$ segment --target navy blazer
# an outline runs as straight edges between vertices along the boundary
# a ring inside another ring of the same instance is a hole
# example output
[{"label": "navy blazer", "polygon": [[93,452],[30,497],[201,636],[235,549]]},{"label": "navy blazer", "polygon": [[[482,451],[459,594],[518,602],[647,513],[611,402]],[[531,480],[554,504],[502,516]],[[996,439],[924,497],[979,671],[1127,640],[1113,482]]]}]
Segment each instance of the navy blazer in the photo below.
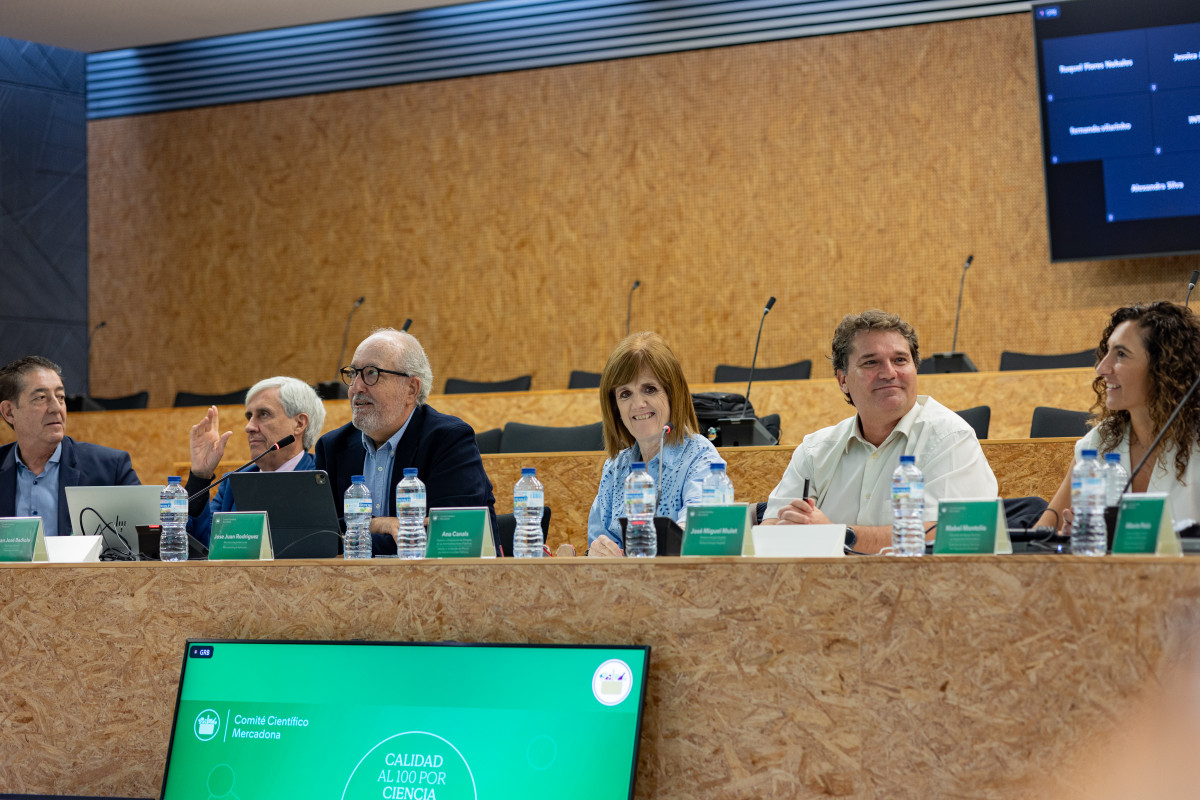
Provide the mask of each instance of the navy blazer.
[{"label": "navy blazer", "polygon": [[[261,470],[256,463],[247,467],[225,474],[215,496],[209,501],[205,503],[203,508],[198,514],[189,516],[186,528],[189,533],[206,546],[208,546],[211,535],[213,512],[227,512],[236,510],[230,483],[226,478],[234,472],[257,472]],[[294,471],[309,471],[314,469],[314,457],[305,450]],[[189,474],[189,484],[186,488],[190,496],[209,484],[212,480],[200,481],[193,488]]]},{"label": "navy blazer", "polygon": [[[389,483],[388,516],[396,516],[395,486],[402,479],[404,467],[415,467],[426,488],[427,508],[464,507],[488,507],[494,532],[496,526],[492,486],[485,472],[472,427],[459,418],[441,413],[427,405],[418,405],[413,411],[407,428],[398,442]],[[329,473],[340,520],[342,506],[341,502],[353,476],[362,474],[366,452],[362,442],[362,434],[351,422],[322,436],[315,447],[315,468]],[[396,554],[396,541],[388,534],[373,534],[373,551],[378,554]]]},{"label": "navy blazer", "polygon": [[[68,486],[97,486],[140,485],[140,481],[132,468],[131,459],[127,452],[89,443],[79,442],[64,436],[60,455],[58,497],[58,533],[65,536],[73,528],[64,489]],[[17,447],[15,442],[0,447],[0,516],[14,516],[16,512],[17,473],[16,451]]]}]

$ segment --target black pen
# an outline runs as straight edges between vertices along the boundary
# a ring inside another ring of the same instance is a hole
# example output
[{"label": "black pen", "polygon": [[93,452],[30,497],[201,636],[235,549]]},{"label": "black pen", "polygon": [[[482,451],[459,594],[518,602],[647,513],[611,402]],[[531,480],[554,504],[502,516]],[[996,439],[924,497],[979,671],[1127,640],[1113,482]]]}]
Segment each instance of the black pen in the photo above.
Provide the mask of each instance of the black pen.
[{"label": "black pen", "polygon": [[806,501],[808,500],[810,489],[810,479],[805,476],[803,486],[802,499]]}]

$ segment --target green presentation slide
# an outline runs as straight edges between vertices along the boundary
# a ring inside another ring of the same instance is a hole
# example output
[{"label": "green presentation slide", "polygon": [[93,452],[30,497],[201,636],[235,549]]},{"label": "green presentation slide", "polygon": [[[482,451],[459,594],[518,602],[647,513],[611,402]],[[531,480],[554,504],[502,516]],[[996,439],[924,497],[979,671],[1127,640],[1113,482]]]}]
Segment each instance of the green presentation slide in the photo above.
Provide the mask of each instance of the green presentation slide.
[{"label": "green presentation slide", "polygon": [[188,643],[164,785],[164,800],[258,800],[338,797],[347,800],[477,800],[481,798],[565,798],[614,800],[631,798],[649,649],[642,647],[545,646],[371,643],[212,642]]}]

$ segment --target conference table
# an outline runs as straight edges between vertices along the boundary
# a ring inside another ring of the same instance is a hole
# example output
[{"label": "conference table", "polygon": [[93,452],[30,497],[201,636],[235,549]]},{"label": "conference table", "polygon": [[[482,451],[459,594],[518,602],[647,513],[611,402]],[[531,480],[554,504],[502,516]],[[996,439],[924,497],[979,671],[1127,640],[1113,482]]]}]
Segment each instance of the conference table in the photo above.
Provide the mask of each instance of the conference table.
[{"label": "conference table", "polygon": [[[1095,797],[1087,781],[1103,774],[1104,743],[1132,725],[1178,663],[1195,664],[1200,559],[1017,555],[841,559],[701,558],[318,562],[314,561],[0,565],[0,787],[9,792],[151,797],[159,790],[185,639],[192,638],[633,643],[652,647],[636,786],[637,798],[762,798]],[[539,677],[535,691],[555,693],[559,675]],[[603,757],[602,741],[571,744]],[[343,676],[329,675],[329,692],[337,692]]]}]

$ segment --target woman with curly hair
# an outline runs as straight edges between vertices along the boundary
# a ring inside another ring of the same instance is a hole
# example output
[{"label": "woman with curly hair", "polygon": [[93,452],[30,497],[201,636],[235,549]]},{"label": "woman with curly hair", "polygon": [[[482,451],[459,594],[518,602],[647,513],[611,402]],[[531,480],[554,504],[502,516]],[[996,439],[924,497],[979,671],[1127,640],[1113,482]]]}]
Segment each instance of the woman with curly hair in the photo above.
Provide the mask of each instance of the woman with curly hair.
[{"label": "woman with curly hair", "polygon": [[[1098,361],[1093,386],[1097,399],[1092,408],[1094,428],[1076,444],[1076,459],[1084,449],[1097,449],[1101,455],[1118,451],[1127,470],[1137,466],[1200,370],[1200,325],[1194,312],[1173,303],[1161,301],[1148,304],[1127,306],[1114,311],[1096,350]],[[1189,401],[1131,485],[1132,492],[1162,492],[1168,494],[1175,519],[1200,519],[1200,392],[1196,392]],[[1055,515],[1070,517],[1070,476],[1069,472],[1038,524],[1056,525]]]}]

